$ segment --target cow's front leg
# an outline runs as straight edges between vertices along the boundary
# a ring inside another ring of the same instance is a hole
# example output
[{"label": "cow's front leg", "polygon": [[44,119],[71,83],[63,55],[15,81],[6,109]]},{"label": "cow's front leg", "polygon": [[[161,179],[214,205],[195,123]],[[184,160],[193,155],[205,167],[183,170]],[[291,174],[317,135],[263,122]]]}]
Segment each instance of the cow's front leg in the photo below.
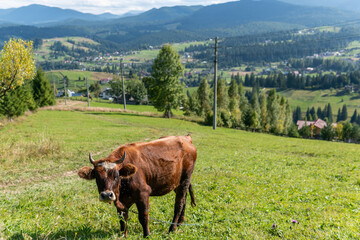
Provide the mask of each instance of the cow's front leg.
[{"label": "cow's front leg", "polygon": [[115,204],[116,206],[118,215],[120,219],[121,234],[124,234],[125,237],[127,237],[127,228],[128,212],[128,208],[124,208],[124,207],[120,202],[116,202]]},{"label": "cow's front leg", "polygon": [[145,193],[142,193],[140,197],[140,201],[139,201],[136,203],[138,211],[138,217],[141,224],[143,228],[143,234],[144,238],[150,235],[149,226],[149,194]]},{"label": "cow's front leg", "polygon": [[128,215],[128,211],[118,211],[118,213],[120,220],[121,234],[123,234],[126,238],[127,236],[127,225]]}]

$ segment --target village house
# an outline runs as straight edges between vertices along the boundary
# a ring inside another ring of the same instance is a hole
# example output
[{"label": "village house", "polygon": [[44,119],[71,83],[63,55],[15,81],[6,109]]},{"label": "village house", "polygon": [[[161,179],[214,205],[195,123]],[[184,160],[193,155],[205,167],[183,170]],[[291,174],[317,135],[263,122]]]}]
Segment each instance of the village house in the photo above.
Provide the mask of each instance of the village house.
[{"label": "village house", "polygon": [[101,85],[109,83],[111,80],[112,82],[112,78],[105,78],[100,80],[100,84],[103,84]]},{"label": "village house", "polygon": [[[302,129],[303,127],[308,126],[312,129],[313,135],[315,137],[319,137],[322,129],[327,126],[327,123],[323,120],[319,118],[315,121],[312,121],[298,120],[296,124],[298,127],[298,131]],[[338,127],[337,126],[337,123],[333,123],[330,125],[334,128]]]},{"label": "village house", "polygon": [[320,136],[320,133],[322,129],[326,126],[327,126],[326,122],[319,118],[315,121],[309,121],[299,120],[297,121],[298,131],[302,129],[305,126],[309,126],[313,131],[314,136]]}]

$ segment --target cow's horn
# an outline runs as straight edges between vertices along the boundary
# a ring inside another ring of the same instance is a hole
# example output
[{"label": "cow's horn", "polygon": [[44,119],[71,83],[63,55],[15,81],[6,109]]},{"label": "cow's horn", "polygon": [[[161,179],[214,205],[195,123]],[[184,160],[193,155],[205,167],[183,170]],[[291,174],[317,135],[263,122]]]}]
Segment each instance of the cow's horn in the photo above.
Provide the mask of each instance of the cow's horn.
[{"label": "cow's horn", "polygon": [[121,163],[125,160],[126,154],[125,150],[124,153],[122,157],[120,157],[122,158],[117,161],[114,163],[119,164]]},{"label": "cow's horn", "polygon": [[95,161],[92,157],[91,153],[89,153],[89,159],[91,163],[91,164],[95,165]]}]

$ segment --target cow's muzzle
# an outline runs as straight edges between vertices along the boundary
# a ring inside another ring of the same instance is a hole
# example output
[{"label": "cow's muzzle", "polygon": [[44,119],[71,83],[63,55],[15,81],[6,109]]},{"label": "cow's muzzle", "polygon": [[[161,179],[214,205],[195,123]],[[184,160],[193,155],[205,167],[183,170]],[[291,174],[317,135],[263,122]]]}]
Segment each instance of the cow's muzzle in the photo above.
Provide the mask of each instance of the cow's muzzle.
[{"label": "cow's muzzle", "polygon": [[115,195],[113,191],[104,191],[100,193],[99,198],[100,201],[107,202],[115,201],[116,199]]}]

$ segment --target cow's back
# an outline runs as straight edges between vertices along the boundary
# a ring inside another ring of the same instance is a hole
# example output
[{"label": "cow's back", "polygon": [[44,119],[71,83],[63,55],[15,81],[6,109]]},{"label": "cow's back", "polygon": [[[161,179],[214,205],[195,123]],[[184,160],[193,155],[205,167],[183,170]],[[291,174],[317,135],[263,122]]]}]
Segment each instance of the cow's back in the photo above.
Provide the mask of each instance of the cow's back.
[{"label": "cow's back", "polygon": [[138,169],[137,173],[132,177],[135,182],[140,182],[137,184],[144,184],[144,182],[151,187],[151,195],[156,196],[163,195],[175,189],[180,184],[180,180],[186,175],[191,176],[196,160],[196,149],[190,136],[168,136],[150,142],[136,143],[125,145],[121,147],[121,152],[126,151],[126,160],[124,163],[128,162],[134,164]]}]

